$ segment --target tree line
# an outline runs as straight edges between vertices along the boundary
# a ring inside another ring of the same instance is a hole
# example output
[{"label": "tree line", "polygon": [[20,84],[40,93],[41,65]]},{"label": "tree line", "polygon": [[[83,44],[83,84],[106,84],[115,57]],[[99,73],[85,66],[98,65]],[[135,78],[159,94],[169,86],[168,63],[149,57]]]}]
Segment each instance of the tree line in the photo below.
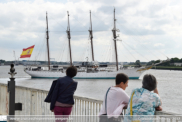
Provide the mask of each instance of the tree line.
[{"label": "tree line", "polygon": [[[169,66],[174,64],[172,63],[182,63],[182,58],[180,59],[176,57],[175,58],[171,58],[171,60],[160,64],[157,66]],[[161,62],[161,60],[153,60],[149,62],[146,64],[149,65],[155,64]]]}]

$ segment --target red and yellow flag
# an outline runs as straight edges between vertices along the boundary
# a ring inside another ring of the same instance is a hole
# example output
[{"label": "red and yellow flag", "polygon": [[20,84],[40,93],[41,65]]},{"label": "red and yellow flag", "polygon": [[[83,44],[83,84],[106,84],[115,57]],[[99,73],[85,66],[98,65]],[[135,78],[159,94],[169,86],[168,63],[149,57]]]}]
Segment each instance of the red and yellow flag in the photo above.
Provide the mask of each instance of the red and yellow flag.
[{"label": "red and yellow flag", "polygon": [[32,46],[25,49],[23,49],[23,51],[20,57],[20,58],[24,58],[31,57],[31,55],[33,51],[35,45]]}]

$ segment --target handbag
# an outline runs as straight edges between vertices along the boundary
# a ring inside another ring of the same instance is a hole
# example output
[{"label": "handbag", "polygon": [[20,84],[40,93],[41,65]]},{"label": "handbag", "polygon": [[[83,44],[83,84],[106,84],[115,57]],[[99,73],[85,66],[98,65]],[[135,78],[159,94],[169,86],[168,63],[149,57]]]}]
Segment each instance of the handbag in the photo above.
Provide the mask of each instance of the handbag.
[{"label": "handbag", "polygon": [[133,120],[133,116],[132,116],[133,114],[132,110],[132,106],[133,94],[134,96],[135,90],[132,94],[130,102],[130,114],[132,117],[132,122],[140,122],[140,120]]},{"label": "handbag", "polygon": [[[51,101],[54,89],[56,85],[58,80],[54,80],[52,83],[51,87],[47,96],[44,101],[44,102],[51,103]],[[57,98],[69,87],[74,83],[74,81],[72,82],[57,96]]]},{"label": "handbag", "polygon": [[119,116],[118,118],[111,117],[113,118],[108,118],[107,115],[107,95],[111,87],[107,90],[105,100],[105,108],[106,114],[101,115],[99,118],[99,122],[121,122],[121,118],[123,117]]}]

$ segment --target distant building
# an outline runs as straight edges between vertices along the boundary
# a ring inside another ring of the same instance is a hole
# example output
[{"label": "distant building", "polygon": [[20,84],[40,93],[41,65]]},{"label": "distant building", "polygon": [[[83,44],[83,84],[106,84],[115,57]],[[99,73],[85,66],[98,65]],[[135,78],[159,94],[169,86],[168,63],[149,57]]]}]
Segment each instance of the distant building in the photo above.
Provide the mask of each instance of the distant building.
[{"label": "distant building", "polygon": [[170,65],[177,66],[182,66],[182,63],[178,62],[174,63],[170,63]]},{"label": "distant building", "polygon": [[12,61],[7,61],[3,64],[6,65],[10,65],[15,63]]},{"label": "distant building", "polygon": [[40,65],[41,63],[37,61],[28,61],[24,60],[23,59],[22,64],[26,66],[27,65]]},{"label": "distant building", "polygon": [[4,64],[5,63],[1,63],[0,61],[0,66],[3,66]]},{"label": "distant building", "polygon": [[177,63],[179,62],[173,64],[176,66],[182,66],[182,63]]},{"label": "distant building", "polygon": [[130,63],[128,62],[122,62],[123,65],[128,65]]}]

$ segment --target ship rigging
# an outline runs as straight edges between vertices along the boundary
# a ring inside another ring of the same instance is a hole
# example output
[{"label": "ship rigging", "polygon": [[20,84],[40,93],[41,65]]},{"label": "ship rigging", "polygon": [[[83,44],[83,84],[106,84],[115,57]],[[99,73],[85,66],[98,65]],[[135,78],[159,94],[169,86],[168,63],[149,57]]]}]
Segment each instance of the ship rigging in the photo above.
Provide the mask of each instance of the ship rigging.
[{"label": "ship rigging", "polygon": [[[95,60],[94,57],[93,34],[92,27],[91,10],[90,13],[90,23],[89,34],[90,44],[92,55],[92,62],[83,62],[82,65],[78,66],[77,65],[78,71],[77,76],[73,77],[75,78],[80,79],[115,79],[115,76],[119,73],[125,73],[131,79],[138,79],[143,72],[151,68],[157,64],[152,64],[151,66],[145,67],[139,67],[127,68],[117,67],[119,66],[118,61],[117,42],[118,39],[116,38],[118,37],[116,32],[120,30],[118,29],[116,29],[116,23],[115,12],[115,8],[114,10],[114,16],[113,18],[114,26],[112,30],[113,36],[114,45],[115,55],[115,60],[116,64],[115,68],[106,66],[107,67],[99,67],[99,66]],[[51,66],[50,63],[49,41],[48,21],[48,18],[47,13],[46,11],[46,33],[47,45],[48,65],[48,71],[47,69],[40,66],[36,68],[34,67],[27,67],[23,70],[32,77],[35,78],[56,78],[65,76],[65,72],[67,67],[63,66]],[[67,12],[68,18],[68,23],[66,32],[67,34],[69,51],[70,65],[71,66],[73,66],[72,58],[71,45],[71,38],[70,27],[69,16],[70,16],[69,12]],[[164,62],[159,62],[161,63],[165,62],[163,61]]]}]

